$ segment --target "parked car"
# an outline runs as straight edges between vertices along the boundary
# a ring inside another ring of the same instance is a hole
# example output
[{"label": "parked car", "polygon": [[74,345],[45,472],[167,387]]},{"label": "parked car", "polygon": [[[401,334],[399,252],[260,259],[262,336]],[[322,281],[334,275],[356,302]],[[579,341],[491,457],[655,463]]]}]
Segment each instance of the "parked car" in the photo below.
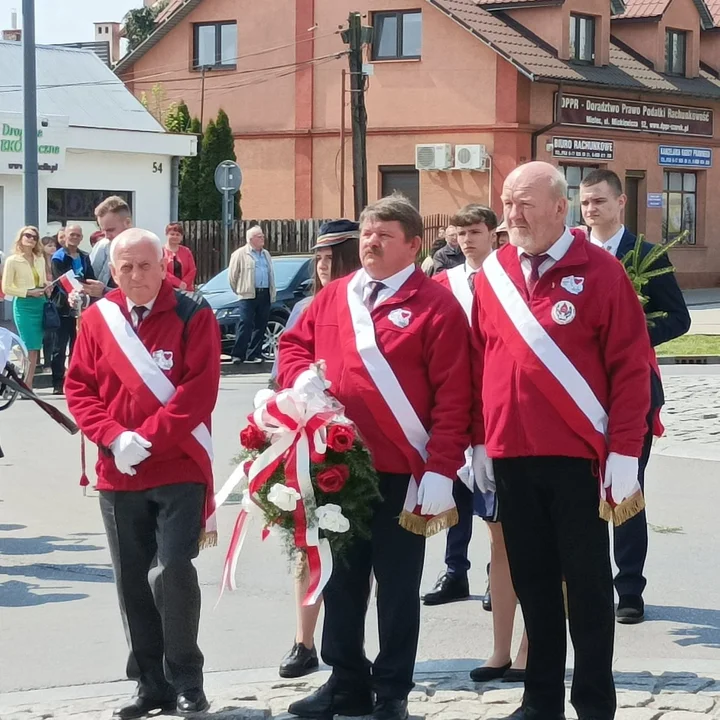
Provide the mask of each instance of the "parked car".
[{"label": "parked car", "polygon": [[[276,299],[272,306],[262,351],[263,358],[270,362],[274,360],[280,335],[283,331],[292,308],[298,301],[310,294],[312,288],[311,265],[311,255],[286,255],[272,258],[277,294]],[[212,307],[220,327],[223,354],[230,354],[235,342],[240,301],[229,285],[227,268],[198,288]]]}]

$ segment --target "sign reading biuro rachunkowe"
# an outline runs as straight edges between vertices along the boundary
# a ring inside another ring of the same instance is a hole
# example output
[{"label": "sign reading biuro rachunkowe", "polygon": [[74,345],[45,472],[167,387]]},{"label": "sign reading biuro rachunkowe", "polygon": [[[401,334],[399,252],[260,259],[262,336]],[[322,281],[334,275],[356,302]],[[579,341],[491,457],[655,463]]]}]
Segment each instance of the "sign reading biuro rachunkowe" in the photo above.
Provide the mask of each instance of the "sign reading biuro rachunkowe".
[{"label": "sign reading biuro rachunkowe", "polygon": [[[67,144],[68,126],[69,118],[60,116],[40,116],[38,120],[38,168],[40,172],[54,173],[61,169],[64,164]],[[18,113],[0,113],[0,174],[13,174],[22,173],[24,165],[23,116]]]},{"label": "sign reading biuro rachunkowe", "polygon": [[578,95],[563,94],[560,100],[559,116],[554,119],[563,125],[590,127],[606,130],[618,130],[690,136],[713,137],[713,110],[708,108],[679,106],[660,103]]}]

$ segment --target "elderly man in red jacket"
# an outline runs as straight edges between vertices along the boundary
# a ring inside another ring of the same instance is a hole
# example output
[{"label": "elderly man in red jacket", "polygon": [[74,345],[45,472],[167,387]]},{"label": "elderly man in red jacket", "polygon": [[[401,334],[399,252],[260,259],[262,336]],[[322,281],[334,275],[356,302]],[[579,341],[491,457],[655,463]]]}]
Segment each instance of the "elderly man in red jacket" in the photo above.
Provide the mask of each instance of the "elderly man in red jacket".
[{"label": "elderly man in red jacket", "polygon": [[203,656],[197,644],[201,596],[193,560],[197,555],[201,538],[210,543],[214,528],[210,418],[218,395],[220,346],[216,321],[209,306],[201,297],[175,290],[167,279],[162,245],[158,237],[143,229],[128,229],[115,238],[110,249],[111,272],[118,288],[86,310],[65,385],[68,405],[83,433],[100,448],[97,470],[100,501],[130,653],[127,672],[138,684],[137,697],[114,713],[122,720],[141,717],[155,710],[176,710],[184,715],[208,708],[203,689]]},{"label": "elderly man in red jacket", "polygon": [[[375,720],[404,720],[407,716],[407,697],[411,688],[420,624],[419,592],[426,536],[457,522],[452,488],[469,442],[470,402],[469,328],[463,310],[448,290],[428,278],[414,265],[423,232],[421,216],[404,197],[392,196],[367,207],[361,217],[360,253],[363,269],[332,283],[320,292],[296,326],[281,338],[278,381],[284,387],[294,386],[300,390],[312,382],[308,366],[322,360],[326,362],[329,392],[341,402],[369,448],[378,474],[382,499],[374,509],[371,538],[357,538],[336,566],[324,592],[325,612],[322,652],[324,661],[334,669],[330,680],[310,697],[292,704],[288,712],[306,718],[372,714]],[[372,664],[364,653],[364,628],[373,571],[377,581],[380,653]]]},{"label": "elderly man in red jacket", "polygon": [[567,582],[569,624],[576,656],[571,699],[580,720],[613,720],[616,706],[612,669],[614,623],[612,578],[605,518],[620,523],[641,510],[644,503],[636,477],[649,405],[648,339],[642,309],[624,269],[613,257],[565,228],[567,186],[561,173],[548,163],[533,162],[519,167],[506,178],[502,195],[510,242],[488,258],[477,276],[473,326],[475,400],[478,410],[473,429],[473,464],[478,484],[497,488],[500,515],[504,529],[512,577],[523,611],[530,644],[522,706],[511,716],[516,720],[561,720],[564,716],[566,636],[562,580]]}]

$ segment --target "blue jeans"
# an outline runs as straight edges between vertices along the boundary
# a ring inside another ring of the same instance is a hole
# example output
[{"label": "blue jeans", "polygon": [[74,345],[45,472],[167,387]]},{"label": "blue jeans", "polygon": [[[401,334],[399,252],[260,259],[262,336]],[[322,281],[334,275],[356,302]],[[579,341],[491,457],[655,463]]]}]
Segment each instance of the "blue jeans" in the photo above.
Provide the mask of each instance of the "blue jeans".
[{"label": "blue jeans", "polygon": [[240,360],[260,358],[263,344],[271,309],[270,293],[269,289],[256,289],[256,298],[241,300],[239,306],[240,314],[236,330],[236,339],[232,352],[232,356]]}]

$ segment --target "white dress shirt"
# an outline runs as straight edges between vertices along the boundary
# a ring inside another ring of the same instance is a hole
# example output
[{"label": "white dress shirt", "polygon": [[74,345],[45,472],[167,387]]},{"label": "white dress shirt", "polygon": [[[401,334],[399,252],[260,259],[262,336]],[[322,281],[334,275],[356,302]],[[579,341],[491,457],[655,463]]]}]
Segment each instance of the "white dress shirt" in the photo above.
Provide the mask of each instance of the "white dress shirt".
[{"label": "white dress shirt", "polygon": [[[133,326],[136,329],[139,323],[139,319],[137,314],[135,310],[136,304],[126,297],[127,307],[131,317]],[[155,302],[157,298],[157,296],[150,301],[144,304],[143,307],[147,308],[147,312],[145,314],[143,319],[147,318],[150,313]]]},{"label": "white dress shirt", "polygon": [[621,225],[619,230],[609,239],[606,242],[596,238],[591,231],[590,240],[594,245],[601,247],[616,257],[620,243],[625,232],[625,226]]},{"label": "white dress shirt", "polygon": [[[386,286],[380,290],[373,307],[378,307],[381,303],[386,301],[394,295],[410,277],[415,270],[415,265],[411,264],[399,272],[379,282]],[[377,281],[370,277],[364,269],[362,269],[360,283],[361,296],[364,304],[372,291],[371,283]]]},{"label": "white dress shirt", "polygon": [[[566,226],[564,232],[560,237],[544,254],[549,256],[540,266],[538,270],[538,277],[540,277],[564,257],[574,240],[574,236]],[[532,269],[532,265],[530,259],[522,256],[526,251],[519,247],[517,249],[521,266],[526,282],[529,280]]]}]

